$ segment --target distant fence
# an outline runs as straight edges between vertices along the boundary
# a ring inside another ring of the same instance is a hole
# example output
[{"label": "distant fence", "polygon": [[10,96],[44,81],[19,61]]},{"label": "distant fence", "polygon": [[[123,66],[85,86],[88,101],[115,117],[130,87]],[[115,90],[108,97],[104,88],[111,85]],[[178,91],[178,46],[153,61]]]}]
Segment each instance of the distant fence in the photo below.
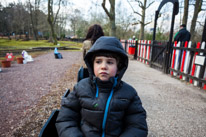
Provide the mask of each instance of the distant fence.
[{"label": "distant fence", "polygon": [[[1,50],[0,55],[0,57],[5,57],[6,55],[6,53],[13,53],[13,55],[17,55],[21,54],[23,50],[24,50],[30,53],[33,52],[37,52],[46,51],[53,50],[56,48],[54,47],[35,47],[31,49],[19,49],[5,50]],[[58,47],[57,46],[58,50],[79,50],[79,48],[75,48],[65,47]]]},{"label": "distant fence", "polygon": [[[206,90],[206,73],[205,69],[206,63],[205,59],[206,55],[205,42],[200,43],[200,42],[192,44],[192,42],[179,43],[175,42],[173,45],[169,46],[167,41],[159,41],[141,40],[135,41],[137,40],[121,40],[121,42],[125,50],[128,54],[133,56],[133,58],[138,60],[139,61],[149,65],[154,68],[158,69],[164,72],[169,72],[172,76],[188,82],[192,84],[194,84],[194,86],[198,86]],[[168,47],[170,48],[169,52],[167,47]],[[166,54],[168,54],[168,58],[167,59]]]},{"label": "distant fence", "polygon": [[78,38],[65,38],[65,40],[76,42],[81,43],[86,39]]}]

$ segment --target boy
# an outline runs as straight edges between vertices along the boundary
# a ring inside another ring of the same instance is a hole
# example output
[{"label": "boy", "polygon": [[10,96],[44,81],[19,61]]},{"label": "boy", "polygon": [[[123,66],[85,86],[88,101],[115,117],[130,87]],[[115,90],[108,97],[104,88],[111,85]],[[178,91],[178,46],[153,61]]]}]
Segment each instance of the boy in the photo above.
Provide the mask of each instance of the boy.
[{"label": "boy", "polygon": [[121,80],[122,77],[128,66],[128,58],[119,40],[114,37],[110,37],[102,36],[96,41],[90,50],[89,50],[84,59],[88,69],[90,77],[83,79],[75,85],[73,90],[62,104],[56,123],[57,130],[60,137],[143,137],[147,136],[148,130],[146,120],[146,112],[142,106],[141,101],[136,92],[134,88],[129,85]]}]

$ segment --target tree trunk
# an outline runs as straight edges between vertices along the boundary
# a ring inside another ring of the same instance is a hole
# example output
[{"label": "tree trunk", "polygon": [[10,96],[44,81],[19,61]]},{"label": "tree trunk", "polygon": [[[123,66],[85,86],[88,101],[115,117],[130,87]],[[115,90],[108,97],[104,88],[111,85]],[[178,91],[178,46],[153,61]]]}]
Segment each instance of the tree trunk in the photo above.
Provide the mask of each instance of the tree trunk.
[{"label": "tree trunk", "polygon": [[201,10],[202,1],[201,3],[202,0],[196,0],[194,12],[193,16],[190,30],[191,36],[191,40],[194,41],[195,39],[195,31],[196,23],[198,15]]},{"label": "tree trunk", "polygon": [[107,0],[103,0],[102,5],[103,8],[105,12],[109,18],[110,22],[110,36],[116,36],[116,30],[115,15],[115,0],[109,0],[110,4],[110,12],[108,11],[105,5],[106,5],[105,1]]},{"label": "tree trunk", "polygon": [[8,40],[11,40],[10,33],[8,35]]},{"label": "tree trunk", "polygon": [[57,37],[55,33],[53,24],[50,24],[52,37],[54,45],[57,45]]},{"label": "tree trunk", "polygon": [[111,4],[110,12],[111,16],[110,23],[111,32],[110,33],[111,36],[116,36],[116,29],[115,16],[115,0],[110,0],[110,6]]},{"label": "tree trunk", "polygon": [[47,19],[51,29],[51,33],[54,45],[57,45],[57,40],[56,35],[54,29],[54,23],[53,25],[54,20],[53,11],[53,0],[48,0],[48,19]]},{"label": "tree trunk", "polygon": [[[38,32],[37,28],[37,24],[35,22],[35,18],[34,20],[33,14],[37,15],[33,12],[37,12],[35,11],[36,10],[32,11],[32,6],[30,0],[29,3],[29,7],[30,13],[31,23],[32,27],[31,25],[34,36],[35,40],[39,41],[38,40],[37,32]],[[37,17],[36,16],[36,18],[37,18]]]},{"label": "tree trunk", "polygon": [[141,21],[140,25],[141,23],[140,34],[139,40],[140,38],[140,40],[144,40],[144,34],[145,20],[145,16],[146,6],[147,0],[144,0],[144,4],[142,8],[142,16]]},{"label": "tree trunk", "polygon": [[35,26],[34,24],[35,28],[34,26],[36,37],[37,39],[35,40],[38,40],[38,27],[37,29],[38,23],[38,16],[39,4],[39,0],[35,0],[35,4],[34,17],[34,22]]},{"label": "tree trunk", "polygon": [[189,1],[190,0],[184,0],[184,10],[183,17],[182,24],[187,24],[188,15]]}]

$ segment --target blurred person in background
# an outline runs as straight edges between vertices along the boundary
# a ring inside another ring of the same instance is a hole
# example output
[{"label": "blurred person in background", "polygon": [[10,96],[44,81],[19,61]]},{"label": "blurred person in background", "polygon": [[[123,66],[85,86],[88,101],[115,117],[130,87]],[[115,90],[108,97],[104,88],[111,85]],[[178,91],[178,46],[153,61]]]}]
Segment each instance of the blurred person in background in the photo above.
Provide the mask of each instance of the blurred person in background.
[{"label": "blurred person in background", "polygon": [[181,42],[190,41],[191,34],[190,33],[186,28],[186,26],[187,25],[184,24],[180,25],[180,30],[176,33],[174,37],[174,41],[180,42],[179,41]]},{"label": "blurred person in background", "polygon": [[90,26],[87,33],[86,37],[83,43],[83,59],[88,51],[99,37],[104,36],[104,34],[103,30],[101,26],[97,24],[93,24],[95,25]]}]

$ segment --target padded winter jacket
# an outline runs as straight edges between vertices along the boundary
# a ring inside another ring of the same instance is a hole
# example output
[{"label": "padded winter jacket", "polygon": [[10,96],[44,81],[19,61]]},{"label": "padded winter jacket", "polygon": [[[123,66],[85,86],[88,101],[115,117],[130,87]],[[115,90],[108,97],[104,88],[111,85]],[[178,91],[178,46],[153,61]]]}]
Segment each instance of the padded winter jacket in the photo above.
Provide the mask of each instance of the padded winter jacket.
[{"label": "padded winter jacket", "polygon": [[178,31],[174,38],[174,41],[181,41],[182,42],[189,41],[191,36],[190,32],[187,31],[186,28],[181,28],[183,29],[179,30],[179,33]]},{"label": "padded winter jacket", "polygon": [[[90,77],[82,80],[75,85],[72,92],[68,96],[66,99],[62,100],[62,104],[56,123],[57,130],[60,137],[143,137],[147,136],[148,130],[146,120],[146,112],[142,106],[141,101],[134,88],[125,82],[121,81],[121,79],[128,65],[128,58],[119,40],[113,37],[107,37],[103,36],[98,39],[94,44],[85,57],[85,61],[87,65]],[[121,62],[122,64],[120,72],[117,76],[109,78],[109,81],[102,81],[98,78],[94,76],[92,65],[92,58],[93,54],[100,51],[114,52],[117,53],[121,56]]]}]

